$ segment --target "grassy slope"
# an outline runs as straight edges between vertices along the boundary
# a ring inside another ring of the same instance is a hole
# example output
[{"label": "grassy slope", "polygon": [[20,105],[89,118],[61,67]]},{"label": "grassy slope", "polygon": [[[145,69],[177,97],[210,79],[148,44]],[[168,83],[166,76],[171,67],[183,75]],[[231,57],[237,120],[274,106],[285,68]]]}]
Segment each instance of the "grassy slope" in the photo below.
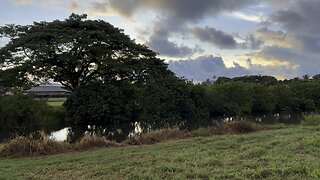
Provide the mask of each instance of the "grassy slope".
[{"label": "grassy slope", "polygon": [[109,149],[102,149],[94,151],[54,156],[19,159],[4,159],[0,160],[0,174],[2,178],[40,178],[50,179],[54,178],[61,179],[65,178],[80,179],[89,179],[93,178],[110,179],[183,179],[190,178],[209,179],[258,179],[262,178],[277,179],[313,179],[320,178],[320,127],[298,127],[266,131],[246,135],[228,136],[204,137],[146,146],[137,146]]}]

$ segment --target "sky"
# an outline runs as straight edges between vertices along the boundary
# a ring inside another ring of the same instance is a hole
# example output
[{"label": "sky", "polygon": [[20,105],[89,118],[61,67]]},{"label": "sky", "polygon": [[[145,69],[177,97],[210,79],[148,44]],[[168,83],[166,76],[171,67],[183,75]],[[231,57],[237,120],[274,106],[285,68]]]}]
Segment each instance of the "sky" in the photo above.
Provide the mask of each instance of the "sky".
[{"label": "sky", "polygon": [[[215,77],[222,76],[230,77],[248,75],[270,75],[282,79],[306,75],[314,75],[320,73],[320,18],[320,0],[49,0],[0,0],[0,26],[7,24],[20,24],[24,25],[31,24],[35,21],[51,21],[56,19],[65,20],[71,13],[88,14],[88,19],[102,19],[121,29],[138,43],[145,44],[154,51],[169,64],[169,68],[178,75],[194,81],[201,81]],[[6,43],[5,39],[0,39],[0,47]]]}]

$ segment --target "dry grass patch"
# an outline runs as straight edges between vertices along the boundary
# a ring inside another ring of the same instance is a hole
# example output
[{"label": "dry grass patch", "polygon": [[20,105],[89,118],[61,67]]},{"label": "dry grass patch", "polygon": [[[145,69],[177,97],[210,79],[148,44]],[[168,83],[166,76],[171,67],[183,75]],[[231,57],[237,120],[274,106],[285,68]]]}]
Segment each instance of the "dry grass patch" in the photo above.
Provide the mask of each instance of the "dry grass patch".
[{"label": "dry grass patch", "polygon": [[122,144],[112,141],[108,140],[104,137],[99,136],[95,135],[85,135],[82,139],[73,145],[76,150],[87,150],[95,148],[110,147],[118,147],[122,146]]},{"label": "dry grass patch", "polygon": [[70,144],[57,142],[49,139],[45,137],[43,135],[38,139],[34,139],[30,137],[25,137],[19,136],[13,139],[6,143],[2,144],[0,144],[0,156],[3,157],[23,157],[30,156],[45,155],[49,155],[63,153],[69,151],[71,146]]},{"label": "dry grass patch", "polygon": [[63,153],[80,151],[84,151],[96,148],[111,147],[118,147],[123,145],[112,141],[107,140],[105,137],[101,137],[96,135],[86,135],[79,141],[74,144],[71,144],[67,142],[59,142],[49,139],[45,133],[41,133],[40,138],[36,139],[29,137],[25,137],[19,136],[11,140],[6,143],[0,144],[0,157],[26,157],[30,156],[49,155],[59,154]]}]

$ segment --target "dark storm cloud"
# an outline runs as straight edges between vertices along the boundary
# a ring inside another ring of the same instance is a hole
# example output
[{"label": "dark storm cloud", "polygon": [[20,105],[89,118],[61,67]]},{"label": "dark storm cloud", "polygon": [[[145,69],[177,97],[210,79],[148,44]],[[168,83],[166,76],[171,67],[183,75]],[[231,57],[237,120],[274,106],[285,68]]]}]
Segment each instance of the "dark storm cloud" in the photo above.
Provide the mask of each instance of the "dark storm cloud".
[{"label": "dark storm cloud", "polygon": [[204,27],[206,28],[193,28],[192,27],[191,32],[195,37],[204,42],[207,42],[213,44],[219,48],[222,49],[231,49],[236,48],[237,44],[237,43],[233,36],[226,33],[222,31],[218,30],[214,28],[208,27]]}]

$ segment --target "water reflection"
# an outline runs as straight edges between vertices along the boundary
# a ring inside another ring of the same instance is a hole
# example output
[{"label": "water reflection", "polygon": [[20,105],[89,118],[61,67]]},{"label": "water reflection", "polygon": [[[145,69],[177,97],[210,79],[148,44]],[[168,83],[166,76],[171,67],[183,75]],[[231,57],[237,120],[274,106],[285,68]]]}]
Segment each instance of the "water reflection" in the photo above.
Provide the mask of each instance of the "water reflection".
[{"label": "water reflection", "polygon": [[[99,135],[104,136],[108,139],[120,142],[128,138],[128,137],[141,134],[142,132],[146,132],[162,128],[171,127],[178,124],[171,124],[167,122],[141,122],[129,123],[109,124],[97,126],[93,125],[89,126],[70,126],[66,127],[64,123],[58,122],[56,124],[50,123],[50,126],[37,127],[33,132],[37,132],[41,130],[48,134],[50,134],[49,138],[58,141],[67,141],[73,143],[77,141],[86,134]],[[191,129],[196,129],[200,127],[214,126],[218,122],[227,122],[239,120],[247,120],[263,124],[276,124],[280,123],[287,124],[299,124],[303,118],[302,114],[275,114],[273,115],[251,116],[229,117],[220,117],[212,118],[209,122],[208,120],[184,122],[177,125],[180,127]],[[13,132],[9,130],[1,129],[0,134],[0,142],[7,138],[11,137],[18,134],[24,134],[27,132]]]},{"label": "water reflection", "polygon": [[52,132],[49,137],[49,139],[50,139],[60,142],[67,141],[68,135],[71,128],[69,127],[65,127],[67,128],[64,128],[58,131]]}]

